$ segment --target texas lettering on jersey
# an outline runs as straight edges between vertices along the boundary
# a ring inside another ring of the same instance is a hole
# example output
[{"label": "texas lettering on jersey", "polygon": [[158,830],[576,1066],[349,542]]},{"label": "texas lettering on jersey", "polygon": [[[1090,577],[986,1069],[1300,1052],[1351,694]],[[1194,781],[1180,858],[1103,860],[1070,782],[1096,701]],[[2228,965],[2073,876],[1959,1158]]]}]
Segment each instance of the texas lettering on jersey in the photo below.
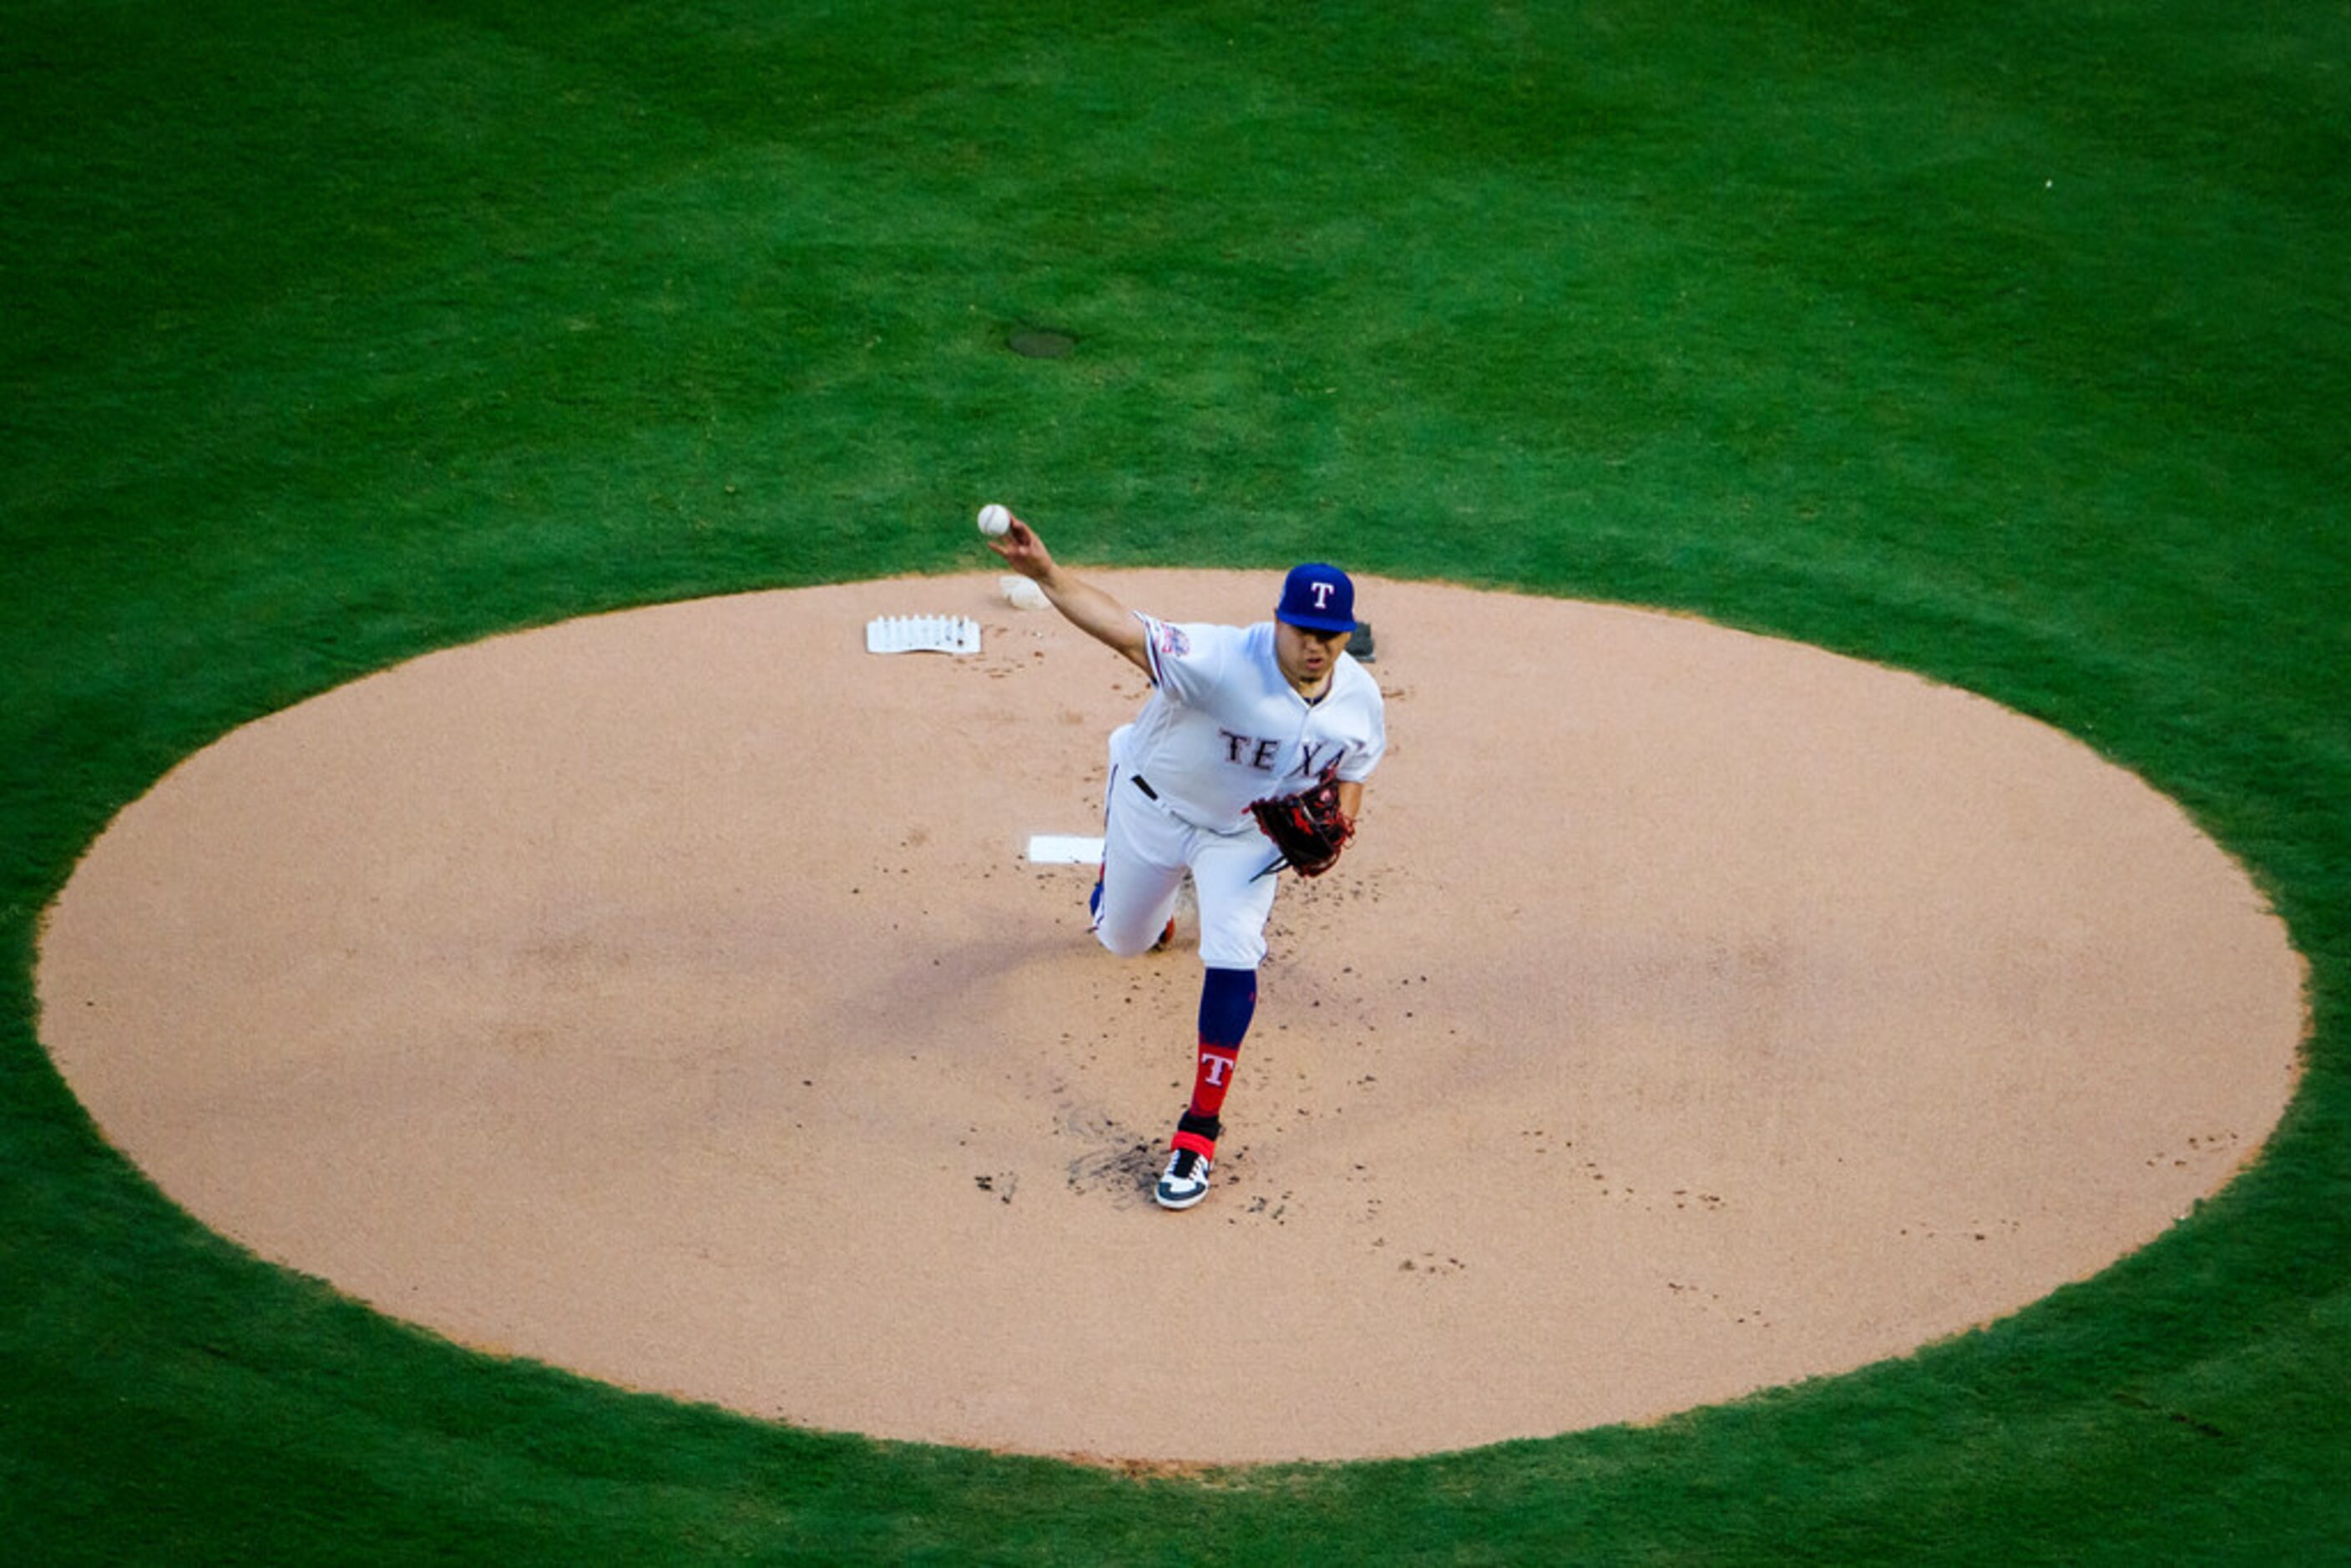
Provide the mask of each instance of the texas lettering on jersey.
[{"label": "texas lettering on jersey", "polygon": [[[1282,737],[1253,737],[1220,728],[1217,733],[1226,744],[1227,761],[1270,774],[1275,770],[1280,754],[1288,742]],[[1285,777],[1297,778],[1317,778],[1328,768],[1334,768],[1345,756],[1348,748],[1343,741],[1320,744],[1302,740],[1299,758]]]}]

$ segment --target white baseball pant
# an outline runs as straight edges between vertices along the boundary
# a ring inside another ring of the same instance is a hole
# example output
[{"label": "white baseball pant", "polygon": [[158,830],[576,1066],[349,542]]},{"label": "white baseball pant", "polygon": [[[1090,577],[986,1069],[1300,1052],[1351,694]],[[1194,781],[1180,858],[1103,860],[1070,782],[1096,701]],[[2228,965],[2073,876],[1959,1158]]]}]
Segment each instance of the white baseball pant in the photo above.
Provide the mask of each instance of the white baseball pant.
[{"label": "white baseball pant", "polygon": [[1207,967],[1254,970],[1266,956],[1264,930],[1277,892],[1279,852],[1253,825],[1241,834],[1217,833],[1185,821],[1139,787],[1134,775],[1113,764],[1105,813],[1102,895],[1094,915],[1093,931],[1106,949],[1125,957],[1151,949],[1167,925],[1187,871],[1194,883],[1200,922],[1199,958]]}]

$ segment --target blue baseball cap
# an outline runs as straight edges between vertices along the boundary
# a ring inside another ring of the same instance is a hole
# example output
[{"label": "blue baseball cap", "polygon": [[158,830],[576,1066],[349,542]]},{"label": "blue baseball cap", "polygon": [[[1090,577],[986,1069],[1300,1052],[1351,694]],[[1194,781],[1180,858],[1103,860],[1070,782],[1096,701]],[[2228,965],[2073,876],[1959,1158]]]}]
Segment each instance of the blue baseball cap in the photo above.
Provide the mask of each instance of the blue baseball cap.
[{"label": "blue baseball cap", "polygon": [[1332,632],[1352,632],[1357,628],[1353,614],[1353,585],[1346,574],[1335,567],[1322,563],[1306,563],[1293,568],[1287,576],[1276,614],[1280,621],[1308,629]]}]

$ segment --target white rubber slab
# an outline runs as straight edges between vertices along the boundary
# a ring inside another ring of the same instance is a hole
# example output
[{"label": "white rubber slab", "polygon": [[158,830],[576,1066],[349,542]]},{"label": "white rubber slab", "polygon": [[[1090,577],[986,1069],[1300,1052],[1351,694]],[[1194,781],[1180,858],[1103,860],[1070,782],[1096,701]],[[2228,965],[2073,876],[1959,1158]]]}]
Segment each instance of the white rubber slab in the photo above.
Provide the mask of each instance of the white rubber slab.
[{"label": "white rubber slab", "polygon": [[1103,841],[1101,837],[1085,837],[1061,835],[1032,835],[1029,841],[1028,858],[1030,862],[1041,864],[1099,864],[1102,857]]}]

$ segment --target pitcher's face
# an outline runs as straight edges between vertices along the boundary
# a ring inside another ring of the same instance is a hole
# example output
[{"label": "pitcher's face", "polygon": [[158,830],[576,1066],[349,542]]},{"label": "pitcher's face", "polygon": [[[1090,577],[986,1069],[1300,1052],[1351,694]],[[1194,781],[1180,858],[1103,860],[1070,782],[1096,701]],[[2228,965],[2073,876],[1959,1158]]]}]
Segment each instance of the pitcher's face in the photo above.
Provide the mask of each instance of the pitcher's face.
[{"label": "pitcher's face", "polygon": [[1286,681],[1302,695],[1314,695],[1326,682],[1350,635],[1343,632],[1323,632],[1276,621],[1274,640],[1277,664]]}]

